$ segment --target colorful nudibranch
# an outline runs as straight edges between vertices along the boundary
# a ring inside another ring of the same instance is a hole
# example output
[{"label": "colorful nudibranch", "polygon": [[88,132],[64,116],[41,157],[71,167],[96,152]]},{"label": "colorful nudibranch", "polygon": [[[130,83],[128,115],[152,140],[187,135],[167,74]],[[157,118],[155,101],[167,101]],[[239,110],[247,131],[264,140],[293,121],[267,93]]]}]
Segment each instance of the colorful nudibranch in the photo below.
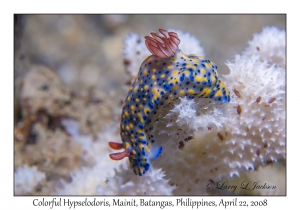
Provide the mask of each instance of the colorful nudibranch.
[{"label": "colorful nudibranch", "polygon": [[120,127],[120,134],[123,143],[118,143],[110,142],[109,146],[114,149],[125,149],[123,152],[110,154],[111,159],[118,160],[128,157],[130,161],[130,166],[137,175],[141,176],[147,172],[151,166],[150,160],[156,159],[162,152],[162,147],[156,143],[154,136],[152,134],[153,127],[158,115],[166,106],[179,97],[186,97],[190,99],[199,98],[210,98],[217,101],[226,102],[230,102],[230,94],[226,86],[219,78],[217,71],[217,65],[201,56],[191,55],[184,54],[178,47],[180,41],[176,33],[167,31],[163,29],[158,29],[162,35],[155,33],[151,33],[152,37],[146,36],[145,44],[149,50],[153,55],[149,56],[142,64],[132,86],[128,92],[122,112]]}]

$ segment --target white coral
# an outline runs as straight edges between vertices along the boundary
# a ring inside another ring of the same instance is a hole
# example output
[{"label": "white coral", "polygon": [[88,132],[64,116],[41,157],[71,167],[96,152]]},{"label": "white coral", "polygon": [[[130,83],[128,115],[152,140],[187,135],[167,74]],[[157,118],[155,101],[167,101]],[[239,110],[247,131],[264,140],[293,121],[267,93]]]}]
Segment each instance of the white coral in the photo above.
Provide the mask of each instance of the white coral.
[{"label": "white coral", "polygon": [[[203,103],[209,103],[204,99],[200,99],[197,103],[193,102],[189,102],[184,99],[169,112],[164,119],[159,121],[154,128],[154,134],[157,141],[163,145],[163,155],[154,162],[154,167],[161,168],[166,172],[166,178],[170,179],[170,183],[176,184],[177,188],[173,193],[178,195],[189,194],[206,194],[206,183],[210,181],[217,181],[224,177],[231,177],[234,175],[239,175],[242,171],[253,170],[259,166],[280,160],[285,158],[285,72],[283,68],[274,65],[270,67],[266,62],[261,62],[257,56],[250,57],[237,55],[235,61],[227,64],[231,71],[224,80],[231,92],[231,102],[221,105],[216,102],[210,112],[210,117],[205,118],[207,110],[203,109]],[[179,149],[180,142],[185,143],[189,135],[195,138],[183,147],[183,149]],[[198,121],[203,123],[203,128],[208,127],[211,122],[211,129],[195,129]],[[202,105],[202,110],[203,114],[199,116],[196,115],[196,109]],[[218,120],[220,116],[221,108],[223,115],[218,125]],[[239,92],[240,98],[235,95],[234,90]],[[199,119],[204,117],[206,123]],[[238,105],[242,112],[238,113]]]},{"label": "white coral", "polygon": [[150,169],[143,177],[134,176],[131,170],[126,167],[120,169],[115,171],[115,176],[106,179],[106,186],[97,186],[97,193],[100,195],[172,195],[172,191],[176,188],[174,186],[170,186],[167,179],[166,181],[163,177],[165,176],[164,172],[160,169]]},{"label": "white coral", "polygon": [[[258,56],[241,56],[237,55],[234,62],[226,63],[232,72],[223,80],[231,92],[231,102],[223,105],[214,102],[209,115],[207,110],[203,109],[203,104],[210,104],[202,98],[196,103],[183,100],[166,114],[167,110],[161,116],[167,115],[164,119],[155,124],[154,137],[164,147],[162,156],[153,162],[154,167],[161,168],[166,172],[166,178],[170,179],[170,183],[178,186],[174,193],[178,195],[189,194],[206,194],[206,183],[210,181],[217,181],[224,177],[231,177],[245,171],[254,169],[272,162],[276,162],[281,159],[285,159],[285,69],[276,64],[269,66],[273,61],[273,56],[269,55],[270,60],[262,62]],[[196,115],[196,110],[201,106],[202,115]],[[196,129],[199,121],[203,123],[201,129]],[[186,140],[192,140],[188,137],[196,138],[186,145]],[[210,129],[204,129],[207,125]],[[184,148],[181,143],[185,144]]]},{"label": "white coral", "polygon": [[205,57],[204,49],[201,45],[201,42],[194,36],[186,32],[184,32],[180,30],[172,29],[168,29],[168,31],[171,31],[177,33],[177,34],[180,39],[179,49],[181,49],[183,53],[188,54],[194,54],[198,56],[202,56]]},{"label": "white coral", "polygon": [[[286,178],[286,174],[284,170],[282,170],[282,166],[278,165],[274,164],[276,165],[271,165],[267,167],[262,167],[258,168],[258,171],[252,171],[247,174],[248,178],[254,183],[254,182],[258,182],[259,185],[263,185],[266,183],[267,186],[272,186],[268,189],[261,190],[259,189],[254,189],[252,193],[258,195],[285,195],[286,193],[286,181],[285,183]],[[276,174],[276,176],[273,175]]]},{"label": "white coral", "polygon": [[206,129],[209,127],[217,126],[218,127],[227,122],[228,118],[224,117],[223,114],[225,110],[221,103],[210,99],[200,99],[190,100],[185,97],[183,98],[179,98],[181,102],[175,104],[174,108],[170,110],[170,111],[165,117],[167,120],[172,121],[167,124],[167,127],[173,126],[172,119],[176,120],[176,124],[182,128],[183,127],[192,131],[198,130],[200,128]]},{"label": "white coral", "polygon": [[96,186],[100,184],[105,182],[105,176],[107,176],[107,171],[103,168],[101,164],[98,164],[91,167],[84,167],[74,171],[70,174],[71,176],[71,183],[67,183],[63,181],[61,181],[62,185],[62,187],[56,188],[56,194],[59,195],[97,195],[96,190]]},{"label": "white coral", "polygon": [[254,55],[258,55],[262,61],[267,61],[271,64],[276,64],[280,66],[285,67],[285,59],[286,49],[285,51],[286,45],[285,41],[286,37],[286,33],[285,30],[280,30],[279,28],[275,27],[264,27],[262,32],[254,34],[254,36],[253,40],[249,41],[249,45],[245,51],[244,54],[249,56]]},{"label": "white coral", "polygon": [[38,183],[45,179],[45,175],[43,172],[39,172],[36,167],[29,167],[26,165],[21,166],[23,167],[18,168],[15,172],[15,194],[18,195],[23,195],[29,193],[36,187]]},{"label": "white coral", "polygon": [[109,154],[113,151],[107,146],[109,141],[119,142],[119,136],[115,125],[111,126],[111,125],[102,133],[98,135],[98,137],[94,142],[92,136],[88,136],[80,134],[79,129],[79,125],[75,122],[71,120],[64,120],[64,124],[67,130],[76,141],[82,144],[82,148],[85,154],[82,158],[85,163],[86,163],[86,167],[81,168],[72,172],[71,175],[71,183],[62,182],[63,188],[56,188],[56,193],[60,195],[96,195],[96,187],[100,184],[105,185],[106,177],[114,175],[114,168],[118,167],[126,162],[125,160],[121,161],[113,161],[109,158]]},{"label": "white coral", "polygon": [[126,69],[132,76],[135,76],[138,72],[141,64],[149,55],[150,57],[150,53],[145,45],[144,41],[144,38],[135,33],[131,33],[133,34],[129,34],[124,40],[124,43],[123,56]]},{"label": "white coral", "polygon": [[[132,33],[127,36],[124,40],[123,56],[126,69],[132,76],[136,76],[139,70],[141,64],[147,57],[151,55],[151,54],[147,48],[144,41],[144,37],[140,36],[136,33]],[[181,41],[179,45],[179,48],[186,54],[194,54],[198,55],[205,56],[204,51],[201,45],[200,46],[200,41],[198,40],[193,36],[188,33],[183,32],[179,30],[171,29],[167,31],[172,31],[177,33]]]},{"label": "white coral", "polygon": [[[67,189],[74,189],[75,194],[138,195],[152,195],[156,194],[165,195],[200,195],[207,194],[207,182],[216,182],[224,178],[228,179],[241,173],[285,158],[286,151],[285,120],[285,66],[279,63],[285,61],[285,55],[282,51],[286,43],[281,38],[279,43],[265,41],[266,37],[276,36],[275,32],[253,40],[250,45],[256,46],[255,42],[262,43],[266,52],[273,49],[276,45],[280,46],[276,54],[261,53],[261,57],[247,49],[243,55],[236,55],[235,60],[227,63],[231,73],[222,79],[231,91],[231,103],[225,103],[216,102],[209,99],[198,99],[193,101],[182,98],[171,105],[159,115],[159,121],[155,124],[153,134],[157,142],[163,146],[163,151],[161,156],[152,162],[152,169],[141,177],[135,176],[125,163],[117,165],[107,158],[109,149],[103,147],[107,140],[101,141],[102,149],[94,142],[84,143],[86,150],[96,163],[93,167],[76,172],[72,175],[73,183],[63,186]],[[144,52],[148,52],[144,44],[137,42],[139,35],[130,35],[125,41],[124,58],[130,61],[127,68],[132,74],[136,74],[140,64],[145,57]],[[104,175],[113,168],[121,168],[113,173]],[[65,190],[63,194],[72,194],[70,190]],[[140,57],[136,55],[136,50],[141,50]],[[200,52],[188,52],[184,53],[205,54]],[[98,150],[99,162],[95,160]],[[201,46],[196,44],[196,48],[203,50]],[[185,36],[178,34],[182,41]],[[105,160],[100,161],[100,153],[102,159],[105,155]],[[81,183],[87,183],[84,189]],[[106,138],[116,135],[109,134]],[[76,132],[72,134],[76,139]],[[186,39],[185,44],[190,42]],[[281,31],[276,31],[281,35]],[[107,166],[108,161],[111,165]]]},{"label": "white coral", "polygon": [[[103,134],[99,134],[97,141],[93,141],[91,136],[80,135],[78,125],[73,121],[65,119],[64,124],[69,132],[75,140],[82,144],[83,149],[86,154],[83,158],[85,162],[89,162],[90,167],[84,167],[74,171],[71,174],[71,183],[67,183],[61,180],[62,187],[56,189],[56,193],[59,195],[132,195],[159,195],[163,194],[167,195],[171,195],[174,187],[170,186],[167,180],[164,179],[164,174],[161,170],[153,169],[142,178],[134,175],[131,169],[128,169],[125,158],[123,161],[112,161],[109,157],[109,152],[111,152],[108,146],[108,141],[113,141],[117,142],[119,137],[113,138],[111,137],[115,137],[115,126],[110,126]],[[119,167],[121,170],[112,170]],[[106,147],[103,146],[105,143]]]},{"label": "white coral", "polygon": [[232,102],[241,108],[241,114],[237,115],[232,120],[231,128],[232,132],[232,140],[238,142],[242,139],[244,143],[244,148],[247,152],[243,151],[243,155],[249,153],[249,160],[251,157],[255,166],[259,165],[263,165],[267,162],[272,162],[285,157],[285,73],[285,69],[275,65],[269,66],[267,61],[261,62],[257,56],[253,56],[250,58],[246,56],[237,56],[234,63],[227,62],[227,66],[231,69],[231,74],[227,75],[225,80],[231,90],[236,90],[240,92],[241,98],[232,96]]}]

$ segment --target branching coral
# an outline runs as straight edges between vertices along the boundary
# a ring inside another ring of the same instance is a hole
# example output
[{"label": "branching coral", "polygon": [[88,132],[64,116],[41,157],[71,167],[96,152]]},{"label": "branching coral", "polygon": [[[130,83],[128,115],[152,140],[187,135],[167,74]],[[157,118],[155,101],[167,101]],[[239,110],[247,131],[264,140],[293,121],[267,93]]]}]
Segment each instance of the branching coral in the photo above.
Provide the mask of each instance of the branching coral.
[{"label": "branching coral", "polygon": [[96,140],[93,140],[92,136],[80,134],[79,126],[77,122],[70,120],[65,120],[64,124],[67,130],[71,135],[76,142],[80,143],[85,154],[81,157],[84,163],[84,167],[81,168],[72,172],[71,175],[72,182],[68,183],[62,180],[62,187],[58,187],[55,192],[60,195],[96,195],[96,187],[99,185],[105,185],[106,177],[114,174],[113,169],[121,164],[124,164],[124,162],[119,162],[111,163],[108,155],[110,151],[108,144],[108,140],[116,140],[120,137],[116,131],[117,126],[113,125],[108,128],[104,129],[102,133],[98,135]]},{"label": "branching coral", "polygon": [[[186,106],[186,102],[184,99],[169,112],[164,119],[157,123],[154,133],[165,149],[161,158],[154,162],[154,167],[162,168],[166,173],[166,178],[169,178],[171,183],[176,184],[177,188],[174,192],[176,194],[203,194],[206,190],[206,183],[219,181],[223,177],[231,177],[234,175],[239,175],[243,171],[255,169],[259,166],[275,162],[285,157],[285,96],[284,92],[285,86],[284,71],[282,68],[268,67],[266,63],[263,63],[256,57],[249,58],[245,56],[237,56],[235,62],[228,64],[231,70],[231,74],[226,77],[227,83],[232,92],[232,102],[229,104],[220,104],[211,106],[214,111],[207,109],[200,108],[204,101],[194,103],[193,106]],[[198,129],[196,125],[199,118],[203,118],[201,127],[205,129]],[[201,111],[199,117],[194,113],[198,107]],[[172,118],[173,112],[177,112],[178,117]],[[195,138],[185,145],[190,136]],[[220,113],[223,113],[223,117],[218,121]],[[246,71],[241,74],[240,70]],[[234,90],[240,97],[236,96]],[[212,114],[207,117],[210,111]],[[219,107],[223,107],[221,112]],[[171,139],[167,143],[166,139]],[[168,127],[165,129],[160,129],[164,127]]]},{"label": "branching coral", "polygon": [[285,42],[286,38],[286,34],[285,30],[280,30],[279,28],[275,27],[271,27],[267,26],[269,27],[264,27],[263,32],[254,34],[254,36],[253,40],[249,41],[249,45],[245,51],[244,54],[249,56],[254,55],[258,55],[261,61],[267,61],[270,65],[275,64],[276,64],[280,66],[285,67],[285,55],[286,51],[285,49],[286,47]]},{"label": "branching coral", "polygon": [[18,195],[22,195],[26,194],[30,192],[36,187],[38,183],[45,179],[45,174],[41,172],[38,171],[36,167],[28,167],[27,165],[23,165],[23,166],[17,169],[15,173],[15,194]]},{"label": "branching coral", "polygon": [[[171,195],[174,188],[169,185],[167,180],[163,179],[164,173],[159,169],[154,169],[149,175],[142,178],[136,177],[132,177],[132,172],[127,169],[127,165],[125,160],[118,162],[111,162],[108,155],[111,152],[109,148],[102,145],[108,145],[108,140],[113,140],[117,141],[119,139],[119,135],[117,132],[116,126],[111,126],[98,136],[97,140],[94,142],[90,136],[84,136],[79,134],[78,124],[74,121],[66,120],[64,123],[68,131],[76,141],[81,143],[85,154],[82,158],[89,164],[82,168],[71,173],[72,183],[67,183],[62,180],[62,186],[56,189],[56,193],[60,195],[140,195]],[[112,170],[115,168],[119,168],[119,170]]]},{"label": "branching coral", "polygon": [[[124,62],[126,69],[132,76],[136,76],[142,62],[149,56],[149,52],[144,42],[144,38],[135,33],[132,33],[127,36],[124,40],[124,45],[123,54]],[[179,30],[170,29],[168,30],[177,33],[180,38],[181,42],[180,41],[179,47],[182,51],[186,53],[198,55],[205,56],[204,51],[200,44],[200,41],[198,40],[193,36],[188,33],[183,32]]]},{"label": "branching coral", "polygon": [[[113,120],[108,108],[109,100],[105,104],[98,100],[97,105],[92,105],[84,100],[72,95],[70,91],[60,83],[53,90],[62,88],[67,91],[60,97],[49,100],[42,92],[38,94],[34,91],[46,91],[42,81],[47,81],[47,76],[40,79],[33,91],[28,92],[24,105],[30,104],[31,109],[26,111],[32,120],[39,119],[40,107],[46,107],[48,119],[63,115],[73,119],[67,121],[65,116],[58,129],[50,130],[48,124],[34,121],[33,130],[47,140],[51,134],[53,138],[62,139],[63,135],[67,136],[69,144],[71,144],[72,154],[81,154],[80,165],[72,169],[69,180],[61,180],[60,184],[55,184],[55,193],[61,195],[201,195],[210,194],[207,190],[207,183],[215,184],[222,179],[230,179],[235,176],[281,160],[285,160],[286,151],[285,116],[285,32],[274,27],[265,27],[262,33],[256,35],[242,55],[236,55],[234,60],[226,63],[231,72],[222,78],[230,90],[231,94],[231,103],[222,103],[207,99],[194,99],[180,98],[159,114],[158,119],[154,126],[153,134],[158,143],[163,146],[163,151],[160,157],[152,162],[152,168],[142,177],[135,176],[125,159],[119,162],[110,160],[108,155],[111,151],[108,146],[109,141],[120,142],[117,117]],[[149,54],[142,37],[136,34],[131,34],[124,41],[125,47],[123,51],[126,70],[132,75],[136,75],[141,63]],[[204,51],[197,39],[187,33],[171,30],[177,33],[181,40],[179,47],[184,52],[189,54],[204,55]],[[26,145],[22,144],[15,149],[21,152]],[[283,192],[275,191],[267,191],[267,194],[279,194]],[[16,184],[21,182],[20,176],[16,174]],[[16,187],[21,195],[28,192]],[[33,123],[24,119],[23,128],[28,124]],[[18,161],[17,168],[23,165],[23,161]],[[60,152],[55,146],[54,151]],[[62,149],[68,144],[62,144]],[[38,181],[30,185],[35,186]],[[33,164],[31,158],[28,162]],[[42,145],[41,141],[36,145]],[[28,187],[29,191],[33,189]]]},{"label": "branching coral", "polygon": [[[273,60],[268,63],[268,56],[263,62],[257,55],[249,56],[245,52],[244,55],[237,55],[234,61],[226,63],[232,72],[223,79],[231,91],[231,102],[226,104],[207,99],[188,100],[185,98],[181,98],[168,106],[159,116],[159,121],[155,123],[153,134],[155,139],[164,147],[161,157],[153,161],[153,168],[142,177],[137,177],[124,163],[117,165],[106,166],[106,161],[99,162],[89,170],[83,169],[74,175],[72,183],[65,185],[64,190],[78,188],[79,191],[66,190],[63,194],[77,194],[84,193],[114,195],[152,195],[156,194],[167,195],[172,193],[176,195],[202,195],[207,193],[207,183],[215,183],[223,178],[229,178],[249,170],[254,170],[258,167],[269,164],[285,158],[285,68],[271,64]],[[138,66],[140,61],[135,57],[137,48],[143,46],[136,41],[138,35],[132,35],[125,40],[124,58],[130,61],[131,66]],[[106,172],[114,168],[120,167],[114,174],[102,179],[95,179],[93,174],[101,173],[96,167],[105,168]],[[80,190],[80,179],[87,180],[87,184],[94,180],[93,184],[88,185],[91,191]],[[75,139],[77,135],[71,132]],[[90,157],[95,159],[95,154]],[[130,71],[129,65],[126,69]],[[198,50],[203,49],[199,46]]]},{"label": "branching coral", "polygon": [[[206,194],[206,182],[215,182],[224,177],[231,177],[245,171],[255,169],[259,166],[268,164],[285,158],[285,72],[284,65],[272,65],[276,61],[285,61],[285,55],[282,51],[283,47],[281,47],[274,60],[274,55],[264,53],[261,61],[259,56],[251,55],[249,48],[242,56],[237,55],[235,61],[226,63],[232,72],[223,79],[231,91],[231,104],[221,104],[210,100],[188,101],[183,99],[173,108],[166,109],[160,116],[160,121],[155,124],[154,137],[164,148],[162,157],[152,162],[155,168],[162,168],[166,173],[166,178],[177,187],[173,194]],[[256,36],[249,46],[254,46],[256,42],[264,43],[264,49],[268,50],[274,48],[274,44],[265,40],[273,40],[277,34],[281,35],[285,33],[275,28],[265,28],[262,34]],[[285,46],[285,39],[278,39],[275,45]]]},{"label": "branching coral", "polygon": [[100,195],[172,195],[172,191],[176,188],[174,186],[170,186],[168,180],[164,179],[165,175],[161,169],[154,169],[144,176],[143,177],[133,176],[131,170],[126,167],[125,169],[121,168],[115,171],[115,175],[113,177],[106,179],[106,186],[97,186],[97,193]]},{"label": "branching coral", "polygon": [[[42,183],[39,192],[30,192],[34,194],[54,194],[54,189],[59,184],[59,180],[62,179],[66,182],[70,182],[70,172],[78,168],[86,162],[82,158],[83,154],[83,150],[80,143],[76,142],[70,135],[62,123],[64,119],[75,119],[80,125],[80,132],[87,133],[93,137],[89,138],[96,138],[95,131],[100,132],[106,123],[112,118],[110,108],[104,103],[109,102],[109,98],[105,102],[95,93],[91,92],[86,97],[79,94],[71,93],[70,89],[62,82],[55,72],[44,66],[31,66],[23,81],[23,84],[20,95],[22,120],[17,123],[15,130],[15,168],[18,168],[25,164],[30,165],[35,165],[39,170],[44,172],[48,180]],[[99,122],[99,118],[104,120]]]}]

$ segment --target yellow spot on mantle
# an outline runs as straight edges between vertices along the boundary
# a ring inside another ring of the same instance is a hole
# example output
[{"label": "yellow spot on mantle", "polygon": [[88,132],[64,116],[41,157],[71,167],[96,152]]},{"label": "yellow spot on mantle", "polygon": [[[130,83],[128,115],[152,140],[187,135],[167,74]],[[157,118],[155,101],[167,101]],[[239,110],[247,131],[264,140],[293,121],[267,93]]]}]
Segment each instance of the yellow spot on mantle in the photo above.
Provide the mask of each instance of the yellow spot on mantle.
[{"label": "yellow spot on mantle", "polygon": [[196,92],[192,89],[190,89],[186,92],[188,92],[188,94],[192,95]]},{"label": "yellow spot on mantle", "polygon": [[149,153],[150,153],[150,148],[149,150],[148,146],[145,146],[145,150]]},{"label": "yellow spot on mantle", "polygon": [[211,74],[211,80],[213,84],[215,83],[216,79],[214,74]]},{"label": "yellow spot on mantle", "polygon": [[172,89],[172,90],[176,91],[178,88],[178,84],[177,86],[173,86]]},{"label": "yellow spot on mantle", "polygon": [[179,94],[181,97],[185,95],[185,91],[183,90],[182,89],[179,93]]},{"label": "yellow spot on mantle", "polygon": [[206,68],[212,68],[211,64],[207,63],[205,63]]},{"label": "yellow spot on mantle", "polygon": [[148,108],[144,108],[144,113],[146,116],[147,112],[150,112],[150,109]]},{"label": "yellow spot on mantle", "polygon": [[146,59],[146,63],[148,63],[152,60],[151,56],[150,56]]},{"label": "yellow spot on mantle", "polygon": [[222,95],[222,91],[220,90],[215,93],[215,97],[223,96]]},{"label": "yellow spot on mantle", "polygon": [[201,68],[201,74],[204,74],[202,75],[206,74],[206,70],[203,68]]},{"label": "yellow spot on mantle", "polygon": [[195,81],[198,82],[202,82],[200,83],[204,82],[208,82],[209,81],[205,78],[201,76],[197,76],[196,78],[195,76]]},{"label": "yellow spot on mantle", "polygon": [[172,81],[175,85],[177,81],[178,83],[179,81],[179,79],[177,78],[173,78],[173,81]]},{"label": "yellow spot on mantle", "polygon": [[226,87],[223,81],[220,81],[220,86],[221,88],[225,88]]},{"label": "yellow spot on mantle", "polygon": [[128,111],[125,111],[124,113],[126,117],[129,115]]},{"label": "yellow spot on mantle", "polygon": [[211,89],[207,87],[205,88],[204,88],[202,92],[204,92],[204,96],[203,94],[204,97],[208,96],[211,92]]},{"label": "yellow spot on mantle", "polygon": [[140,118],[140,122],[144,124],[145,123],[143,118],[141,116]]}]

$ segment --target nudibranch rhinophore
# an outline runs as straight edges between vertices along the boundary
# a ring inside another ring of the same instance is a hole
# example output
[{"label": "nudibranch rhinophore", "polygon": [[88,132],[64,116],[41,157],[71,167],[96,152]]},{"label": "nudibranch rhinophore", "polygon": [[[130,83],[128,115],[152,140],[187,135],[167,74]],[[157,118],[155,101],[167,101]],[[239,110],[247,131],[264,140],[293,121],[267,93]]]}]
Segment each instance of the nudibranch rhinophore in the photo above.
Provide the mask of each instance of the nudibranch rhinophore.
[{"label": "nudibranch rhinophore", "polygon": [[114,150],[125,149],[123,152],[110,154],[110,158],[114,160],[119,160],[128,157],[130,161],[130,166],[133,170],[135,174],[141,176],[147,172],[151,166],[150,160],[156,159],[162,152],[162,147],[156,143],[155,139],[152,133],[154,123],[157,119],[158,114],[170,103],[179,97],[187,97],[188,99],[201,98],[210,98],[217,101],[226,102],[230,102],[230,94],[224,83],[219,79],[217,71],[217,65],[201,56],[197,56],[193,54],[189,55],[184,54],[178,47],[180,40],[175,32],[169,32],[163,29],[158,29],[162,35],[152,32],[152,37],[148,36],[145,37],[145,43],[147,47],[152,54],[143,62],[126,98],[122,113],[120,125],[120,132],[122,143],[109,142],[109,146]]}]

